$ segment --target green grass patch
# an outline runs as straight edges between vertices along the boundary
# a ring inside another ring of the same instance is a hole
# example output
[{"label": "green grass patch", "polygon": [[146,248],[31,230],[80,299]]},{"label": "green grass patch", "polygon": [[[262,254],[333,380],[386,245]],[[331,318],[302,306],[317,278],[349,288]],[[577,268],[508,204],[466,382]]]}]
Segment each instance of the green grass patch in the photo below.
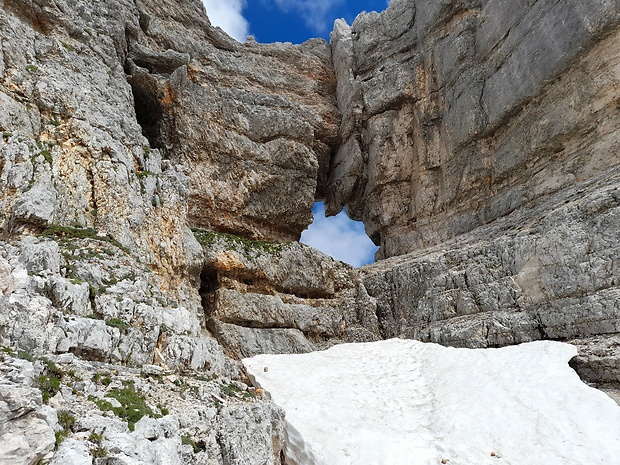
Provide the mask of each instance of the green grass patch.
[{"label": "green grass patch", "polygon": [[108,450],[105,448],[101,446],[97,446],[95,447],[89,449],[89,450],[93,458],[104,458],[108,456]]},{"label": "green grass patch", "polygon": [[21,350],[20,349],[17,353],[17,358],[29,361],[29,362],[33,362],[35,361],[35,357],[28,352]]},{"label": "green grass patch", "polygon": [[148,171],[137,171],[136,174],[137,178],[141,180],[149,176],[151,176],[155,175],[155,173]]},{"label": "green grass patch", "polygon": [[73,430],[76,422],[76,417],[67,410],[62,410],[57,413],[58,418],[58,422],[61,427],[66,430]]},{"label": "green grass patch", "polygon": [[127,421],[130,431],[134,430],[135,425],[142,417],[146,416],[155,417],[154,413],[151,408],[147,405],[144,395],[137,391],[132,384],[126,384],[123,388],[110,390],[105,396],[116,399],[121,405],[120,407],[113,407],[107,402],[110,406],[109,410],[111,410],[119,417]]},{"label": "green grass patch", "polygon": [[89,283],[89,298],[92,302],[95,299],[98,293],[98,290],[93,285]]},{"label": "green grass patch", "polygon": [[162,404],[158,404],[157,406],[160,411],[162,416],[165,416],[169,414],[169,409],[163,405]]},{"label": "green grass patch", "polygon": [[192,448],[194,453],[198,453],[206,450],[206,443],[203,441],[197,441],[192,438],[189,434],[185,434],[181,436],[182,441],[182,445],[190,445]]},{"label": "green grass patch", "polygon": [[113,411],[114,408],[110,402],[103,399],[99,399],[92,396],[89,396],[89,400],[96,404],[99,409],[103,412],[109,411]]},{"label": "green grass patch", "polygon": [[3,347],[0,349],[0,353],[1,352],[8,354],[8,355],[13,356],[14,354],[14,352],[12,348],[8,347]]},{"label": "green grass patch", "polygon": [[56,225],[51,225],[43,231],[42,235],[48,237],[53,237],[61,239],[89,239],[107,243],[113,245],[123,251],[128,253],[127,249],[121,245],[118,241],[113,238],[106,236],[100,236],[96,230],[92,228],[78,228]]},{"label": "green grass patch", "polygon": [[61,41],[62,44],[65,49],[70,52],[74,52],[75,51],[75,47],[67,42]]},{"label": "green grass patch", "polygon": [[42,394],[43,402],[47,404],[51,398],[55,396],[60,389],[60,385],[64,374],[61,369],[56,366],[55,363],[47,359],[42,359],[44,366],[43,373],[36,378],[37,387],[41,390]]},{"label": "green grass patch", "polygon": [[102,444],[103,438],[103,433],[97,433],[92,431],[87,439],[87,440],[95,446],[88,448],[93,458],[104,458],[108,456],[108,452],[106,448],[102,447],[101,442]]},{"label": "green grass patch", "polygon": [[93,431],[89,434],[88,441],[89,441],[97,445],[101,445],[101,443],[103,439],[103,432],[101,433],[97,433]]},{"label": "green grass patch", "polygon": [[227,384],[221,384],[220,389],[223,394],[229,397],[240,397],[245,400],[249,400],[255,398],[254,394],[247,391],[243,390],[233,383]]},{"label": "green grass patch", "polygon": [[70,431],[64,430],[64,429],[55,432],[55,448],[58,449],[59,445],[71,434]]},{"label": "green grass patch", "polygon": [[249,240],[232,234],[215,232],[196,228],[191,228],[198,242],[205,248],[209,248],[219,243],[223,242],[232,249],[236,250],[247,255],[268,255],[277,256],[286,248],[291,244],[287,242],[274,242]]},{"label": "green grass patch", "polygon": [[51,152],[48,150],[42,150],[40,153],[44,158],[47,163],[51,166],[53,165],[53,158]]},{"label": "green grass patch", "polygon": [[118,328],[122,332],[126,332],[130,327],[130,325],[126,322],[119,318],[112,318],[105,321],[106,325],[112,327]]},{"label": "green grass patch", "polygon": [[58,424],[62,429],[55,432],[55,444],[57,450],[59,445],[71,434],[75,426],[76,420],[75,416],[66,410],[62,410],[57,413],[58,419]]},{"label": "green grass patch", "polygon": [[38,71],[38,67],[34,65],[27,65],[26,68],[28,71],[34,73]]}]

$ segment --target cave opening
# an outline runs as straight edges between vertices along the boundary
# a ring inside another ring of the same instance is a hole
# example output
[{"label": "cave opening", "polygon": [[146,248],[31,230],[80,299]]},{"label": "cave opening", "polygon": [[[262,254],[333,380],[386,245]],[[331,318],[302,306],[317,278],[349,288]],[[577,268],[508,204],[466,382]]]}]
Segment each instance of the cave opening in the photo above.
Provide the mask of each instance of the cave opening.
[{"label": "cave opening", "polygon": [[200,285],[199,292],[201,299],[201,301],[205,316],[208,319],[214,311],[215,301],[215,293],[218,287],[218,282],[219,282],[217,269],[212,266],[205,266],[200,275]]},{"label": "cave opening", "polygon": [[148,69],[138,66],[133,60],[128,58],[125,64],[125,70],[128,82],[132,90],[136,119],[141,128],[141,132],[149,142],[151,148],[160,150],[163,157],[168,158],[170,149],[173,145],[174,121],[174,114],[172,102],[174,93],[170,90],[169,82],[165,76],[152,74]]},{"label": "cave opening", "polygon": [[134,105],[137,121],[142,129],[142,133],[148,140],[152,148],[164,148],[162,137],[162,126],[164,123],[164,111],[163,106],[158,96],[157,82],[153,77],[147,74],[138,74],[129,77],[128,81],[132,89],[134,100]]}]

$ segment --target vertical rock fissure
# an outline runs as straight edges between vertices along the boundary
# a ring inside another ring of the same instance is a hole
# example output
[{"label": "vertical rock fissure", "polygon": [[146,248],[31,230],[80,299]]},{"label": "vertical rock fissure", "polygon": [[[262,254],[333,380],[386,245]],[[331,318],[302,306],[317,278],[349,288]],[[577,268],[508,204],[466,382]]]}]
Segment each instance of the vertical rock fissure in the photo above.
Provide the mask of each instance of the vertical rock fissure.
[{"label": "vertical rock fissure", "polygon": [[204,311],[205,319],[209,319],[214,311],[215,303],[215,295],[218,285],[218,272],[214,267],[206,266],[202,271],[200,275],[200,285],[199,294],[200,292],[202,306]]},{"label": "vertical rock fissure", "polygon": [[140,73],[129,77],[128,81],[131,86],[134,98],[134,105],[137,121],[142,129],[142,133],[149,141],[152,148],[164,148],[162,137],[162,126],[164,119],[164,110],[161,103],[157,97],[157,92],[155,85],[154,78],[145,73]]}]

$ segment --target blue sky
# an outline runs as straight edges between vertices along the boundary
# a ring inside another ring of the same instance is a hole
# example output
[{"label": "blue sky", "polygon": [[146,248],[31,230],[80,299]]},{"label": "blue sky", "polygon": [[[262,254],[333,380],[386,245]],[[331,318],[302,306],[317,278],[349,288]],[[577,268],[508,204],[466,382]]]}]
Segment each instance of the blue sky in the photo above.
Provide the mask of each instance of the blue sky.
[{"label": "blue sky", "polygon": [[247,35],[253,35],[257,41],[265,43],[280,41],[285,42],[301,43],[310,38],[322,37],[328,40],[334,21],[339,18],[344,18],[350,24],[361,11],[383,11],[387,6],[389,0],[203,0],[212,23],[219,26],[239,41],[244,42]]},{"label": "blue sky", "polygon": [[302,235],[301,242],[308,244],[337,259],[357,267],[374,262],[374,255],[378,248],[374,245],[365,232],[363,223],[350,220],[344,211],[334,217],[325,218],[323,203],[315,203],[313,210],[315,220]]},{"label": "blue sky", "polygon": [[361,11],[383,11],[387,5],[387,0],[249,0],[244,10],[244,15],[248,20],[251,33],[260,42],[289,41],[295,43],[300,43],[312,37],[322,37],[328,40],[335,19],[344,18],[350,25]]},{"label": "blue sky", "polygon": [[[361,11],[383,11],[387,6],[389,0],[203,0],[212,24],[220,27],[237,40],[244,42],[248,35],[253,35],[257,41],[265,43],[276,42],[286,42],[301,43],[311,38],[322,37],[328,40],[335,20],[343,17],[350,25]],[[363,223],[351,221],[344,212],[332,218],[325,218],[323,203],[316,203],[313,209],[315,221],[302,235],[301,241],[318,249],[337,259],[357,267],[374,261],[374,255],[377,249],[366,235]]]}]

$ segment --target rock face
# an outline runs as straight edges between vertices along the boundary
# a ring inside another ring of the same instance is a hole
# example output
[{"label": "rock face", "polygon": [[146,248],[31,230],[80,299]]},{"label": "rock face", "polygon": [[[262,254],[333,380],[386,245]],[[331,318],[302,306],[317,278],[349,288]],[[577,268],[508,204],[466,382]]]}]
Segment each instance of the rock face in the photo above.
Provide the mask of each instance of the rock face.
[{"label": "rock face", "polygon": [[[200,0],[117,0],[102,2],[0,0],[0,350],[0,463],[107,464],[173,463],[282,465],[283,413],[268,401],[253,397],[238,359],[260,353],[297,353],[323,349],[338,343],[405,337],[462,347],[496,347],[539,339],[572,341],[581,352],[570,364],[587,380],[617,394],[620,387],[620,283],[620,160],[618,156],[620,35],[618,5],[610,1],[576,2],[393,0],[386,13],[361,15],[351,27],[337,21],[331,43],[313,39],[301,45],[238,43],[210,24]],[[356,270],[295,241],[311,219],[314,199],[324,199],[330,215],[345,208],[380,246],[379,263]],[[147,414],[132,422],[123,406],[128,394]],[[66,366],[65,375],[47,373],[54,363]]]},{"label": "rock face", "polygon": [[454,346],[475,347],[496,347],[543,339],[566,340],[579,337],[617,333],[620,329],[620,304],[618,282],[618,249],[613,232],[620,209],[619,172],[589,182],[587,191],[577,187],[551,197],[535,207],[521,209],[496,222],[459,237],[449,243],[416,253],[383,261],[364,269],[364,283],[369,293],[377,299],[377,308],[382,336],[386,338],[402,336]]},{"label": "rock face", "polygon": [[[3,464],[37,464],[40,460],[53,465],[125,464],[140,465],[163,463],[174,465],[209,465],[232,464],[273,465],[280,456],[284,439],[284,418],[282,410],[256,394],[244,384],[217,377],[209,379],[189,371],[180,376],[167,373],[159,367],[145,366],[140,370],[117,365],[88,363],[77,357],[60,356],[33,363],[3,353],[0,357],[0,438],[0,459]],[[54,376],[59,385],[40,383],[43,375],[47,380]],[[40,387],[45,391],[48,405],[42,404]]]},{"label": "rock face", "polygon": [[[295,240],[313,219],[310,212],[317,190],[323,190],[332,149],[336,142],[340,117],[336,107],[334,74],[329,45],[321,40],[311,40],[300,46],[286,44],[264,45],[253,42],[242,45],[213,30],[198,8],[199,2],[184,2],[180,7],[172,2],[138,2],[140,28],[128,34],[127,68],[136,103],[136,115],[152,147],[156,147],[189,178],[189,222],[193,226],[233,233],[254,239]],[[188,28],[184,16],[170,15],[170,11],[185,15],[193,13],[197,20]]]},{"label": "rock face", "polygon": [[338,22],[332,38],[339,92],[338,101],[344,119],[341,128],[342,147],[332,160],[326,200],[328,213],[336,214],[344,205],[351,216],[363,220],[370,237],[381,246],[380,257],[399,255],[444,241],[506,215],[516,209],[618,167],[618,76],[620,11],[614,1],[581,2],[445,1],[441,2],[394,0],[386,12],[359,15],[351,28]]},{"label": "rock face", "polygon": [[113,238],[168,280],[168,289],[182,288],[188,273],[188,258],[192,243],[185,243],[187,226],[186,181],[182,174],[166,167],[158,150],[151,150],[135,115],[133,94],[123,69],[126,59],[127,30],[139,28],[139,15],[134,2],[110,2],[74,8],[71,2],[42,4],[26,0],[4,2],[0,17],[2,32],[2,52],[0,56],[0,93],[3,102],[0,126],[3,136],[0,146],[2,172],[0,178],[0,230],[4,234],[37,233],[51,225],[97,229],[99,233]]},{"label": "rock face", "polygon": [[328,213],[335,214],[344,206],[350,215],[364,221],[368,233],[381,247],[379,257],[403,256],[364,268],[362,282],[376,305],[382,337],[407,337],[464,347],[494,347],[540,339],[575,340],[584,353],[574,364],[587,379],[618,383],[608,376],[618,370],[614,339],[620,328],[618,255],[618,202],[620,119],[618,100],[619,29],[620,11],[614,2],[569,3],[486,1],[407,2],[395,0],[384,14],[362,14],[350,27],[339,21],[331,37],[338,85],[338,103],[344,119],[339,132],[343,142],[331,163],[326,199]]},{"label": "rock face", "polygon": [[54,410],[43,404],[40,391],[32,386],[34,373],[33,365],[23,360],[14,359],[0,365],[0,427],[0,458],[3,464],[12,465],[28,465],[40,461],[53,450],[55,442],[54,429],[57,424]]},{"label": "rock face", "polygon": [[[242,378],[237,362],[229,358],[208,329],[199,291],[205,254],[188,226],[206,226],[249,236],[294,239],[311,220],[311,208],[320,178],[323,186],[339,121],[333,89],[335,82],[329,46],[320,40],[297,46],[240,45],[210,26],[200,1],[168,2],[40,3],[20,0],[0,3],[0,347],[23,351],[38,360],[64,353],[93,363],[138,366],[154,364],[165,374],[193,371],[195,377]],[[40,419],[40,394],[46,387],[37,382],[24,385],[23,409],[2,392],[2,463],[36,463],[43,458],[61,464],[96,463],[239,463],[270,464],[279,462],[282,441],[282,414],[267,401],[263,407],[229,408],[220,401],[202,431],[184,431],[193,420],[193,407],[178,410],[183,426],[152,433],[132,435],[120,419],[102,422],[86,396],[63,394],[65,399],[47,409],[55,413],[67,408],[85,424],[70,430],[70,438],[53,453],[55,425]],[[202,436],[206,449],[197,454],[181,442],[183,434]],[[99,456],[84,431],[102,435],[100,426],[107,428],[102,440],[108,457]],[[202,210],[197,205],[210,195],[210,206]],[[74,390],[73,383],[61,381],[60,389]],[[204,125],[205,108],[209,108],[210,125]],[[104,364],[87,369],[102,374]],[[194,161],[200,159],[203,167],[196,171]],[[136,449],[143,457],[132,459]],[[289,94],[275,94],[286,87]]]},{"label": "rock face", "polygon": [[196,236],[205,249],[205,264],[201,279],[201,295],[208,327],[231,357],[238,359],[264,353],[305,353],[341,342],[360,342],[376,340],[379,334],[376,310],[355,270],[305,245],[297,243],[279,244],[249,241],[233,236],[197,231]]}]

